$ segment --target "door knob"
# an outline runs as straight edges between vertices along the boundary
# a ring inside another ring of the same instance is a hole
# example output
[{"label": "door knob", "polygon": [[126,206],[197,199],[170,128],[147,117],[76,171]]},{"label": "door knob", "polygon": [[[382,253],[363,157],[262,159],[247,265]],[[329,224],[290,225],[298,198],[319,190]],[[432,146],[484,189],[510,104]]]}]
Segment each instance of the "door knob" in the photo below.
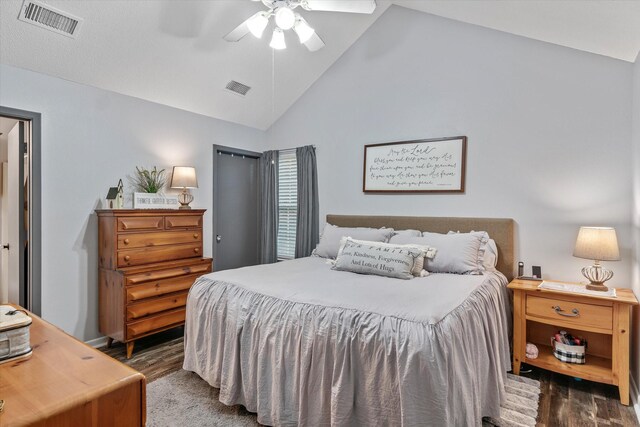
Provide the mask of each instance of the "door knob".
[{"label": "door knob", "polygon": [[6,249],[9,250],[10,246],[9,244],[4,244],[3,246],[2,244],[2,249]]},{"label": "door knob", "polygon": [[222,238],[220,235],[216,235],[216,242],[219,243],[221,242]]}]

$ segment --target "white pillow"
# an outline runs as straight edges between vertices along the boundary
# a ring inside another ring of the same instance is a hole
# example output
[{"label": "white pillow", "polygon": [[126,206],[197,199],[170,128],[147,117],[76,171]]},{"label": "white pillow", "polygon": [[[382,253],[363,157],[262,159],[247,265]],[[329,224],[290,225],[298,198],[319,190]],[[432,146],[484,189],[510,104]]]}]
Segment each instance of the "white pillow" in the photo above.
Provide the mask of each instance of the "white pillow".
[{"label": "white pillow", "polygon": [[371,274],[402,279],[410,279],[415,275],[414,271],[422,272],[422,260],[424,260],[425,252],[417,247],[393,245],[385,243],[356,240],[346,236],[342,241],[333,269],[363,274]]},{"label": "white pillow", "polygon": [[364,245],[379,247],[386,251],[409,249],[416,249],[422,252],[422,256],[415,258],[411,271],[414,276],[419,277],[424,277],[428,275],[428,273],[424,268],[425,258],[432,258],[436,255],[437,250],[428,246],[413,244],[405,244],[407,245],[358,240],[348,237],[341,239],[341,245],[337,257],[339,258],[346,243],[348,241]]},{"label": "white pillow", "polygon": [[437,248],[437,252],[432,259],[428,259],[425,268],[428,272],[437,273],[474,274],[481,274],[483,270],[480,252],[481,238],[477,235],[468,233],[460,234],[442,234],[438,233],[424,232],[422,237],[412,237],[403,239],[403,243],[408,244],[418,244]]},{"label": "white pillow", "polygon": [[379,229],[373,228],[358,228],[340,227],[330,224],[326,224],[318,244],[314,250],[312,255],[318,256],[323,258],[336,259],[341,243],[341,239],[348,236],[362,240],[380,242],[388,242],[390,238],[393,234],[394,230],[390,228],[383,228]]}]

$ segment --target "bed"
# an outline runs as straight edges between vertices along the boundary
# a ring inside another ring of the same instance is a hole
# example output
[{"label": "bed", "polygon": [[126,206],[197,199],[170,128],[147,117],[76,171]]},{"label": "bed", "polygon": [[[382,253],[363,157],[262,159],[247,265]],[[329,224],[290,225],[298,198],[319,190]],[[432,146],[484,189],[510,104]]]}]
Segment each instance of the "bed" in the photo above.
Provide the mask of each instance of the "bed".
[{"label": "bed", "polygon": [[335,425],[339,426],[428,425],[439,426],[480,425],[483,416],[499,418],[500,404],[504,396],[504,378],[510,369],[509,342],[511,310],[506,286],[513,274],[514,222],[509,219],[400,217],[327,215],[327,222],[339,226],[429,230],[435,232],[486,230],[496,242],[499,254],[497,271],[478,275],[433,274],[406,281],[333,270],[323,258],[311,257],[278,263],[217,272],[201,277],[191,288],[187,304],[184,369],[196,373],[212,386],[220,389],[219,400],[226,405],[240,404],[257,414],[259,423],[270,425]]}]

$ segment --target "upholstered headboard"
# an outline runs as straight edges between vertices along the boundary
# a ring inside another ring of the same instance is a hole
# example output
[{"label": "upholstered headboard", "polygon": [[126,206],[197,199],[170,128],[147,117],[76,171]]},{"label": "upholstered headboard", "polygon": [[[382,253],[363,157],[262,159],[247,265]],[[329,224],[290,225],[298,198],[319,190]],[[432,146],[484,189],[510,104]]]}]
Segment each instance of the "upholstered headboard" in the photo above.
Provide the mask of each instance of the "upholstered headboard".
[{"label": "upholstered headboard", "polygon": [[341,215],[333,215],[329,214],[326,218],[327,223],[338,226],[347,227],[372,227],[376,228],[385,227],[397,229],[413,229],[441,233],[452,231],[469,232],[473,230],[478,231],[486,231],[495,242],[498,248],[498,258],[497,269],[501,272],[511,281],[514,276],[515,267],[514,252],[514,219],[498,218],[474,218],[438,217],[387,216]]}]

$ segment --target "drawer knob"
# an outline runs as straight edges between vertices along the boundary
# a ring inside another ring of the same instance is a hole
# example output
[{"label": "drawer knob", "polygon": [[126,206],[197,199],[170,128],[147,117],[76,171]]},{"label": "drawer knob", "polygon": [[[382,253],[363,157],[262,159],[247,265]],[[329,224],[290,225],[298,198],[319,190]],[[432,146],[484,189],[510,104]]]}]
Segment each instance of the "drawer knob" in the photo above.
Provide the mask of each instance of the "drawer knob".
[{"label": "drawer knob", "polygon": [[199,252],[199,248],[194,248],[194,253],[198,253]]},{"label": "drawer knob", "polygon": [[566,313],[561,307],[556,305],[552,307],[556,313],[562,316],[569,317],[579,317],[579,311],[577,308],[573,308],[570,313]]},{"label": "drawer knob", "polygon": [[129,261],[130,260],[130,256],[128,255],[127,254],[124,258],[125,261]]},{"label": "drawer knob", "polygon": [[125,240],[124,238],[124,244],[127,245],[131,242],[130,241],[127,237]]},{"label": "drawer knob", "polygon": [[194,233],[193,236],[194,239],[196,239],[200,236],[199,235],[198,233]]}]

